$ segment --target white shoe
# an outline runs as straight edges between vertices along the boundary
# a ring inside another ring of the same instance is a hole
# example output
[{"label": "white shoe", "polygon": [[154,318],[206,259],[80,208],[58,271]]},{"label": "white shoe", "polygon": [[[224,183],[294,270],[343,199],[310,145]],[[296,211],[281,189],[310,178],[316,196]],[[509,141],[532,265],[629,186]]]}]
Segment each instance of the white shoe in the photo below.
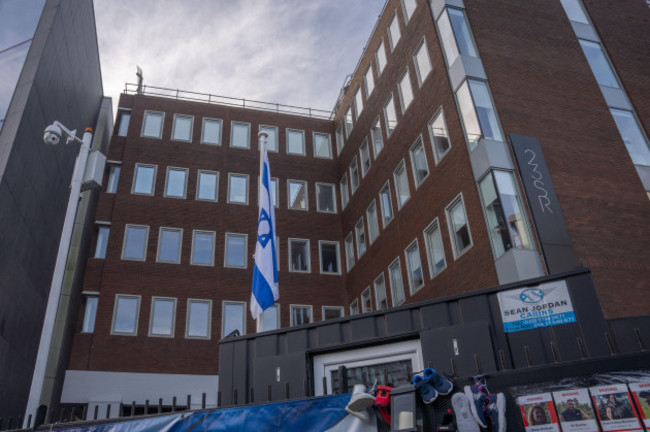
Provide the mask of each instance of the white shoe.
[{"label": "white shoe", "polygon": [[353,393],[349,402],[345,409],[350,414],[361,419],[362,420],[367,423],[370,421],[369,414],[366,408],[372,407],[375,402],[375,398],[371,395],[365,392],[365,386],[362,384],[358,384],[354,386]]},{"label": "white shoe", "polygon": [[479,426],[471,411],[470,401],[464,393],[457,393],[452,396],[451,402],[455,415],[457,428],[458,432],[480,432]]}]

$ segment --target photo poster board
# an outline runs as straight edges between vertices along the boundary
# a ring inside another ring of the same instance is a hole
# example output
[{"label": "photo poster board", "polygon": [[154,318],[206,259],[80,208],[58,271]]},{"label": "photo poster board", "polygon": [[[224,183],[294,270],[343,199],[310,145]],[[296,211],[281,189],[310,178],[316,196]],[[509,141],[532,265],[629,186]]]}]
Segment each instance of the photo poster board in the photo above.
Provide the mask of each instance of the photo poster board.
[{"label": "photo poster board", "polygon": [[540,394],[520,396],[517,400],[521,413],[526,432],[560,432],[558,419],[551,393],[543,393]]},{"label": "photo poster board", "polygon": [[552,392],[560,424],[563,431],[600,432],[587,387],[582,389],[576,389]]},{"label": "photo poster board", "polygon": [[614,384],[610,385],[591,387],[589,390],[592,397],[593,403],[603,431],[608,432],[637,431],[642,431],[644,430],[633,406],[626,384]]},{"label": "photo poster board", "polygon": [[632,396],[637,407],[643,423],[645,425],[646,429],[650,429],[650,382],[641,382],[637,383],[628,383]]}]

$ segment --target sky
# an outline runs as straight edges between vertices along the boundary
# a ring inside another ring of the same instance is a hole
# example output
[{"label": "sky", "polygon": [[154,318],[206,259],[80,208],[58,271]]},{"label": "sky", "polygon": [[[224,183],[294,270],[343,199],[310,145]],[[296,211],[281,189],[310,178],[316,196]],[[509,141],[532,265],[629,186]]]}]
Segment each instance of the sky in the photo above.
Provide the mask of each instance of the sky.
[{"label": "sky", "polygon": [[332,109],[346,76],[353,73],[386,0],[94,0],[104,95],[113,98],[114,112],[126,82],[136,83],[136,65],[142,67],[145,85],[326,110]]}]

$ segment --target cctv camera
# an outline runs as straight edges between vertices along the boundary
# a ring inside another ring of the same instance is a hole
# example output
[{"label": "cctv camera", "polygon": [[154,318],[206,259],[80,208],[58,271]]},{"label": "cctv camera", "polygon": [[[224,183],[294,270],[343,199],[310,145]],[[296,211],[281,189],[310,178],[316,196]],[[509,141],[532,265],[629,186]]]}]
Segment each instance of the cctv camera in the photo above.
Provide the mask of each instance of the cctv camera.
[{"label": "cctv camera", "polygon": [[50,145],[57,145],[60,141],[62,134],[61,130],[57,125],[52,124],[45,129],[44,137],[43,137],[45,144]]}]

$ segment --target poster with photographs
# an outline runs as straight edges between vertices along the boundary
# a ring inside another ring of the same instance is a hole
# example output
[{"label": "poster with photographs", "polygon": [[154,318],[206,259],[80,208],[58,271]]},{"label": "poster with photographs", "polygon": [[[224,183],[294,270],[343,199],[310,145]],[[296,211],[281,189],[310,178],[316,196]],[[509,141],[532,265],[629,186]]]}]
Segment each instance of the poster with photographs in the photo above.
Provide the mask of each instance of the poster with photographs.
[{"label": "poster with photographs", "polygon": [[614,431],[644,431],[642,427],[633,406],[625,384],[608,385],[593,387],[589,389],[603,432]]},{"label": "poster with photographs", "polygon": [[639,409],[639,413],[646,428],[650,428],[650,382],[642,382],[640,383],[630,383],[629,386],[636,405]]},{"label": "poster with photographs", "polygon": [[526,432],[559,432],[558,418],[556,412],[552,399],[551,393],[545,393],[533,395],[521,396],[516,400],[520,408],[522,417]]},{"label": "poster with photographs", "polygon": [[570,390],[553,392],[553,396],[560,423],[563,431],[600,432],[587,388]]}]

